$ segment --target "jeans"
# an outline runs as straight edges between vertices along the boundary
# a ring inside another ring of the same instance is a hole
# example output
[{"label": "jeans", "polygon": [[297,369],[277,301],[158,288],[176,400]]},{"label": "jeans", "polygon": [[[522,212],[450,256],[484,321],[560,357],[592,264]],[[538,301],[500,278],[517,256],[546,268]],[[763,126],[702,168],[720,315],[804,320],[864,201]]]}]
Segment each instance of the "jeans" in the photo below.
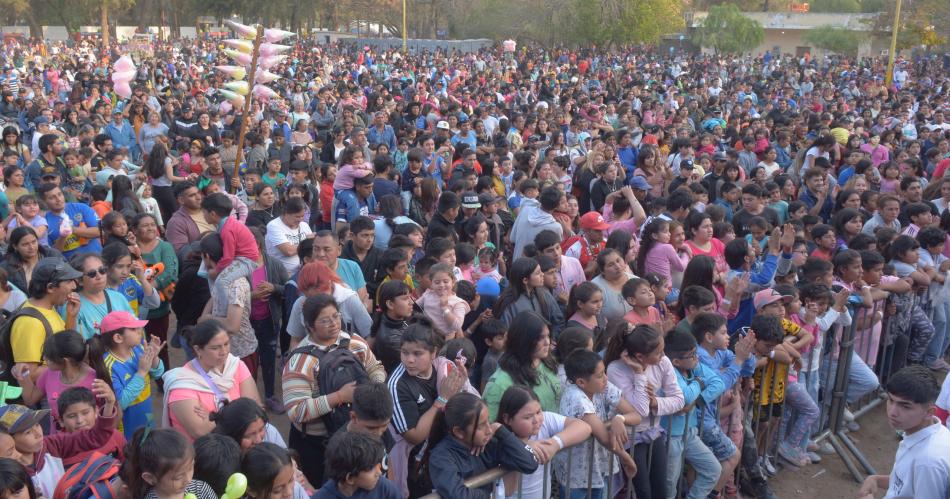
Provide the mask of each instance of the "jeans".
[{"label": "jeans", "polygon": [[810,436],[812,427],[819,417],[819,408],[817,404],[808,393],[806,387],[800,382],[791,382],[786,385],[785,402],[786,410],[782,422],[783,429],[788,428],[785,434],[785,442],[791,446],[803,451],[806,449]]},{"label": "jeans", "polygon": [[[570,489],[568,494],[566,489],[561,487],[560,492],[559,499],[587,499],[587,497],[588,488]],[[604,488],[591,488],[590,490],[591,494],[588,499],[603,499],[604,493]],[[605,477],[605,480],[610,479]],[[513,496],[517,498],[517,495]]]},{"label": "jeans", "polygon": [[933,324],[935,331],[934,335],[931,339],[924,357],[924,364],[928,366],[932,364],[937,360],[942,358],[948,347],[950,347],[950,331],[947,330],[950,325],[950,303],[942,303],[934,306],[933,311]]},{"label": "jeans", "polygon": [[684,441],[684,436],[669,436],[669,444],[666,498],[671,499],[677,497],[677,485],[682,474],[683,462],[689,463],[696,473],[696,477],[685,496],[688,499],[705,499],[715,486],[721,474],[721,465],[713,453],[699,438],[697,427],[688,428]]},{"label": "jeans", "polygon": [[[846,396],[847,402],[852,403],[856,401],[864,395],[878,388],[879,382],[877,375],[870,368],[860,357],[856,352],[852,352],[852,358],[846,391]],[[838,362],[836,359],[823,364],[820,370],[820,378],[823,383],[828,383],[833,384]],[[832,387],[822,387],[830,390]]]},{"label": "jeans", "polygon": [[252,320],[251,323],[258,341],[259,347],[258,351],[263,380],[265,398],[270,398],[274,395],[275,387],[277,344],[277,336],[272,318],[268,317],[260,320]]}]

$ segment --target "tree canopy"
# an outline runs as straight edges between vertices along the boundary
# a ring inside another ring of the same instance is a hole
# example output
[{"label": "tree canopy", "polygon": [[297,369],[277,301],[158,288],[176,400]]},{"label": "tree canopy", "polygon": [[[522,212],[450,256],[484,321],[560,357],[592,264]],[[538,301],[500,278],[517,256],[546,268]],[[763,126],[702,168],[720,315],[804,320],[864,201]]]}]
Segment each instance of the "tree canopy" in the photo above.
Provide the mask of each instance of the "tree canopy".
[{"label": "tree canopy", "polygon": [[734,4],[726,4],[711,8],[707,16],[697,30],[696,42],[702,46],[714,48],[719,53],[740,53],[753,49],[762,43],[764,36],[764,31],[760,23],[744,16]]}]

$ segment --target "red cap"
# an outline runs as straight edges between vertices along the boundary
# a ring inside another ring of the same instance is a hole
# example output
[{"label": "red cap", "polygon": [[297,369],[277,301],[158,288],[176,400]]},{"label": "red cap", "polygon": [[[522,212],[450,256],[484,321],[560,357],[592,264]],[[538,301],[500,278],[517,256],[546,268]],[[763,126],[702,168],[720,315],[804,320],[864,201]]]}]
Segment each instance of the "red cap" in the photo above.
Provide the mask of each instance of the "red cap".
[{"label": "red cap", "polygon": [[607,230],[611,227],[603,218],[601,214],[595,211],[591,211],[581,217],[579,223],[581,229],[594,230]]}]

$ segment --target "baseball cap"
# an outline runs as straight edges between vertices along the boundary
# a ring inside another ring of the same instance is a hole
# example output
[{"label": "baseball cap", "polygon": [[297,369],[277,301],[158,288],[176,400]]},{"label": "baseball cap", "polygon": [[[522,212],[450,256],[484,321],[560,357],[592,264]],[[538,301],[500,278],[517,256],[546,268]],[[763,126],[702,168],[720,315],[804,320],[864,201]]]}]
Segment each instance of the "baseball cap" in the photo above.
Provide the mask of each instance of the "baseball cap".
[{"label": "baseball cap", "polygon": [[148,324],[148,320],[139,320],[131,313],[127,311],[111,311],[100,321],[99,332],[109,332],[116,331],[121,329],[130,328],[130,329],[143,327]]},{"label": "baseball cap", "polygon": [[478,195],[478,200],[479,204],[483,206],[486,205],[491,204],[496,202],[496,196],[486,192]]},{"label": "baseball cap", "polygon": [[478,195],[473,192],[466,192],[462,194],[462,208],[476,209],[481,208],[481,203]]},{"label": "baseball cap", "polygon": [[594,230],[608,230],[610,226],[603,218],[601,214],[595,211],[591,211],[583,215],[580,219],[579,224],[581,229]]},{"label": "baseball cap", "polygon": [[754,298],[754,306],[756,311],[765,306],[780,300],[788,302],[793,297],[783,295],[774,289],[768,288],[755,293]]},{"label": "baseball cap", "polygon": [[439,129],[446,130],[450,130],[450,126],[449,126],[448,122],[443,120],[438,122],[436,128]]},{"label": "baseball cap", "polygon": [[72,267],[63,260],[59,258],[50,257],[41,259],[37,264],[33,272],[32,279],[41,283],[52,284],[82,278],[82,273]]},{"label": "baseball cap", "polygon": [[6,433],[13,434],[25,431],[42,422],[49,414],[50,410],[32,410],[22,405],[14,404],[0,407],[0,429],[4,430]]},{"label": "baseball cap", "polygon": [[639,190],[645,190],[647,191],[651,189],[650,185],[644,177],[640,176],[634,176],[630,184],[632,189]]},{"label": "baseball cap", "polygon": [[721,152],[716,152],[713,157],[714,161],[728,161],[728,157],[725,152],[719,151]]},{"label": "baseball cap", "polygon": [[39,116],[34,119],[34,124],[38,125],[45,124],[49,124],[49,120],[44,116]]},{"label": "baseball cap", "polygon": [[56,177],[60,175],[60,173],[55,166],[48,165],[41,167],[41,178],[47,178]]},{"label": "baseball cap", "polygon": [[693,161],[690,159],[682,159],[680,163],[680,169],[686,168],[689,169],[693,169],[694,167]]}]

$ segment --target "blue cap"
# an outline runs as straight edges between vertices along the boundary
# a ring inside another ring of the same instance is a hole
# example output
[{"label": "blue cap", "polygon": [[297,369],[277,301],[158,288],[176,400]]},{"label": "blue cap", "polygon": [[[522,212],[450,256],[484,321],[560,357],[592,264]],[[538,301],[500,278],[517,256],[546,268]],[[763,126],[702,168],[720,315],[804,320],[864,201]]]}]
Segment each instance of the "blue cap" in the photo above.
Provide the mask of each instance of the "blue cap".
[{"label": "blue cap", "polygon": [[485,276],[478,280],[475,287],[477,294],[484,297],[498,297],[501,291],[499,283],[489,276]]},{"label": "blue cap", "polygon": [[49,120],[44,116],[39,116],[34,119],[34,124],[38,125],[43,124],[48,124]]},{"label": "blue cap", "polygon": [[644,177],[637,175],[631,179],[630,185],[633,189],[638,190],[644,190],[648,191],[651,190],[651,186]]}]

